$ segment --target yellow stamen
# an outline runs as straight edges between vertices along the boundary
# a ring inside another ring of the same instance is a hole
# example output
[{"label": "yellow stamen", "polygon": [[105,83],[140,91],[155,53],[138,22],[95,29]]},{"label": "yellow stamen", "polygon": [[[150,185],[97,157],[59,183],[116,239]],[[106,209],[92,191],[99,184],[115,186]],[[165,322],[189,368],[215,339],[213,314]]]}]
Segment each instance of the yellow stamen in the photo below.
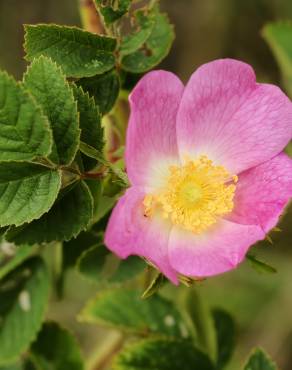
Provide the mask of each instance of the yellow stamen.
[{"label": "yellow stamen", "polygon": [[201,156],[196,160],[187,160],[185,164],[181,166],[169,166],[169,173],[165,186],[156,193],[146,195],[143,202],[145,216],[150,217],[156,209],[162,211],[163,217],[170,219],[173,224],[178,225],[197,234],[201,233],[217,221],[218,217],[228,213],[234,208],[233,200],[236,184],[238,180],[237,176],[231,176],[223,166],[215,166],[212,161],[205,156]]}]

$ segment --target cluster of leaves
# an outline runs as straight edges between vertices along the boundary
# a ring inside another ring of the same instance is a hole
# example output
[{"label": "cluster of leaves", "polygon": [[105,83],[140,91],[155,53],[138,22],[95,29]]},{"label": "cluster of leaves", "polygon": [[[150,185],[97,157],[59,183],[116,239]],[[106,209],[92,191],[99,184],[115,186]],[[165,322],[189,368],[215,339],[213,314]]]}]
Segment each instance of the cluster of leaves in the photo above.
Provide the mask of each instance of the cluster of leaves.
[{"label": "cluster of leaves", "polygon": [[[112,369],[121,370],[138,369],[182,369],[218,370],[225,368],[232,354],[235,336],[235,327],[232,319],[229,314],[219,309],[214,309],[203,318],[202,312],[194,311],[194,307],[198,307],[198,303],[193,293],[189,295],[186,304],[177,305],[159,295],[155,295],[145,301],[141,300],[139,291],[132,289],[114,291],[104,291],[86,305],[81,315],[81,320],[111,327],[119,328],[124,334],[124,341],[129,342],[124,349],[115,359],[112,365]],[[276,370],[275,366],[261,350],[256,350],[251,356],[243,370]],[[133,344],[128,339],[134,336],[141,339]]]},{"label": "cluster of leaves", "polygon": [[[195,291],[188,291],[180,302],[169,300],[156,293],[146,300],[142,300],[140,290],[129,285],[123,289],[110,287],[102,290],[86,304],[79,316],[80,321],[116,329],[124,334],[118,338],[119,344],[123,348],[110,365],[113,370],[141,370],[146,368],[150,370],[190,370],[194,369],[207,370],[219,370],[224,369],[231,357],[235,342],[235,327],[232,317],[221,309],[207,310],[200,301]],[[36,337],[48,298],[49,278],[45,265],[37,255],[37,247],[32,251],[30,245],[17,250],[15,255],[6,261],[5,267],[1,269],[1,315],[5,320],[0,332],[0,370],[30,370],[47,369],[80,370],[84,369],[84,361],[77,343],[72,334],[54,322],[45,322]],[[101,262],[97,273],[92,270],[84,269],[85,265],[94,264],[102,254],[103,246],[92,247],[79,258],[79,271],[89,280],[99,286],[102,284],[100,277],[102,273]],[[277,368],[262,350],[255,349],[242,370],[276,370]],[[118,266],[113,274],[113,282],[127,281],[133,277],[128,271],[138,272],[138,264],[133,259],[125,269]],[[34,341],[21,362],[10,365],[11,360],[17,360],[17,353],[24,351],[29,341]],[[89,239],[88,235],[82,235],[84,241]],[[11,246],[6,245],[6,254]],[[14,280],[17,274],[18,281]]]},{"label": "cluster of leaves", "polygon": [[[150,370],[191,370],[195,369],[206,370],[221,370],[225,368],[231,358],[235,343],[235,325],[231,316],[223,310],[219,309],[208,310],[202,304],[195,291],[188,291],[187,296],[178,302],[174,302],[158,294],[154,294],[146,300],[141,300],[141,294],[138,290],[131,288],[120,290],[106,290],[99,294],[87,304],[81,313],[80,320],[108,327],[117,328],[124,334],[122,338],[125,347],[114,360],[111,369],[116,370],[141,370],[146,368]],[[260,349],[256,349],[251,354],[243,370],[276,370],[276,367],[264,352]],[[136,339],[134,345],[132,341],[133,337]]]},{"label": "cluster of leaves", "polygon": [[[62,253],[59,282],[63,280],[66,269],[77,264],[79,270],[87,276],[93,276],[101,283],[115,283],[130,279],[145,268],[145,262],[137,258],[130,259],[123,263],[109,253],[100,243],[108,214],[127,183],[126,175],[122,172],[120,162],[110,163],[105,139],[116,130],[104,117],[113,109],[121,90],[157,64],[167,55],[174,37],[173,30],[166,15],[160,12],[157,2],[131,9],[132,2],[120,0],[115,8],[103,1],[96,0],[95,5],[104,21],[105,34],[96,35],[76,27],[42,24],[25,26],[25,57],[30,63],[22,81],[18,82],[5,72],[0,72],[0,221],[2,239],[0,254],[0,366],[13,363],[25,352],[25,363],[15,367],[44,369],[51,364],[55,368],[82,369],[83,365],[78,347],[68,332],[54,323],[43,323],[49,300],[51,277],[43,251],[57,243]],[[52,342],[61,345],[50,346]]]},{"label": "cluster of leaves", "polygon": [[[136,287],[142,273],[150,269],[142,259],[132,257],[122,263],[102,245],[103,233],[109,213],[127,182],[121,161],[110,162],[107,150],[108,136],[115,134],[118,128],[110,125],[107,118],[116,106],[117,99],[140,75],[156,66],[168,53],[174,38],[173,28],[166,15],[160,12],[157,1],[152,1],[144,7],[135,7],[132,0],[93,0],[104,23],[105,35],[97,35],[75,27],[42,24],[25,26],[25,46],[26,58],[30,63],[22,81],[18,82],[4,72],[0,72],[0,223],[2,239],[0,254],[0,370],[34,370],[39,369],[82,370],[85,365],[78,345],[71,333],[56,323],[44,321],[48,304],[52,278],[43,251],[56,243],[61,254],[57,287],[62,291],[62,282],[68,269],[74,266],[87,281],[95,284],[102,292],[85,305],[79,320],[116,328],[123,332],[122,342],[127,344],[113,362],[112,368],[117,370],[162,369],[180,369],[221,370],[229,362],[234,345],[234,325],[232,319],[226,312],[216,309],[204,318],[195,308],[201,307],[198,302],[188,301],[183,309],[157,294],[157,289],[165,283],[160,274],[154,279],[144,294],[147,300],[142,300],[140,291]],[[261,350],[255,350],[243,370],[276,370],[275,366]],[[267,268],[251,255],[250,261],[263,269]],[[213,334],[213,343],[206,334],[205,321]],[[123,283],[125,288],[117,289]]]},{"label": "cluster of leaves", "polygon": [[[79,28],[47,24],[25,25],[25,57],[30,63],[22,81],[17,82],[5,72],[0,72],[0,223],[3,238],[0,265],[0,365],[11,363],[27,350],[41,328],[49,298],[51,279],[43,255],[44,248],[51,243],[61,243],[62,255],[61,275],[78,261],[80,271],[86,270],[86,275],[95,274],[97,280],[107,279],[102,272],[108,258],[114,269],[110,281],[117,282],[130,277],[128,271],[133,275],[145,268],[145,262],[139,259],[130,259],[123,264],[115,258],[102,246],[97,247],[106,223],[106,218],[126,183],[127,179],[118,164],[110,163],[106,154],[105,141],[105,131],[110,132],[117,128],[102,126],[102,118],[113,109],[121,89],[131,75],[136,79],[143,73],[152,68],[167,55],[173,40],[173,31],[167,17],[160,12],[157,4],[130,11],[131,1],[120,1],[116,9],[100,1],[94,2],[104,21],[105,35],[92,34]],[[80,353],[75,351],[76,344],[65,330],[52,323],[44,324],[26,359],[30,367],[45,368],[45,363],[57,361],[54,368],[83,368]],[[116,29],[122,27],[122,17],[131,18],[132,26],[126,35]],[[61,343],[62,355],[48,345],[49,341]],[[100,276],[96,275],[100,267]]]},{"label": "cluster of leaves", "polygon": [[[26,243],[30,244],[57,241],[67,241],[75,237],[88,226],[94,217],[94,210],[97,188],[92,189],[88,180],[95,176],[87,171],[95,170],[96,179],[102,175],[107,161],[103,158],[104,137],[100,119],[112,109],[120,90],[121,78],[125,79],[125,73],[143,73],[150,69],[161,61],[169,51],[173,38],[173,32],[166,16],[156,6],[140,9],[130,15],[137,22],[137,30],[124,37],[113,37],[93,34],[74,27],[41,24],[25,26],[25,43],[26,59],[31,62],[22,82],[18,83],[4,72],[0,73],[0,118],[1,122],[0,139],[0,178],[2,190],[0,196],[0,227],[9,227],[5,232],[5,239],[18,244]],[[117,11],[96,1],[96,5],[104,17],[106,24],[112,23],[129,11],[130,1],[121,1]]]}]

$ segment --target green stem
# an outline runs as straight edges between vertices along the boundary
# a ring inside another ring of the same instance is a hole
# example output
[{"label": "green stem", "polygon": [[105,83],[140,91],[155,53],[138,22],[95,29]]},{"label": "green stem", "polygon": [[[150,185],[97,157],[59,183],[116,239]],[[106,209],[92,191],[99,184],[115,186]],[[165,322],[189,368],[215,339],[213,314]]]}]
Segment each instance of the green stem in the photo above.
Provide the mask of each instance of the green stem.
[{"label": "green stem", "polygon": [[183,309],[183,313],[188,324],[190,332],[194,339],[196,345],[204,351],[209,354],[210,358],[215,361],[217,353],[216,345],[215,330],[213,320],[210,312],[207,306],[203,301],[199,293],[197,287],[193,288],[188,288],[183,291],[182,301]]}]

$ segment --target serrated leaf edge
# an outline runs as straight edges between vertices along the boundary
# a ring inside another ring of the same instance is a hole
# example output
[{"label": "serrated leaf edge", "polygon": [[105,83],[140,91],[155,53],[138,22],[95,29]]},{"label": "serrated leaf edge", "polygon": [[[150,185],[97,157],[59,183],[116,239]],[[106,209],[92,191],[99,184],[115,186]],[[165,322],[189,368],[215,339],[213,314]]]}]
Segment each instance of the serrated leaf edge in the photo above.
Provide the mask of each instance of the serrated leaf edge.
[{"label": "serrated leaf edge", "polygon": [[[55,196],[53,201],[52,201],[51,205],[45,208],[45,211],[42,211],[38,213],[32,218],[31,218],[24,222],[17,224],[14,223],[10,224],[0,224],[0,227],[11,226],[17,226],[15,227],[21,226],[27,223],[29,223],[40,218],[43,214],[47,213],[52,207],[53,206],[61,188],[62,182],[61,177],[62,179],[61,170],[51,168],[44,166],[43,167],[47,168],[48,171],[46,172],[55,172],[59,174],[59,180],[58,189]],[[33,162],[28,162],[38,166],[42,166],[41,164]],[[4,236],[9,230],[9,229],[5,231]],[[12,163],[17,161],[11,161],[8,163]],[[42,175],[37,175],[40,176]],[[26,177],[27,178],[30,176]]]},{"label": "serrated leaf edge", "polygon": [[[70,237],[62,237],[62,242],[67,242],[77,237],[81,232],[86,230],[90,224],[90,220],[87,225],[83,226],[85,227],[79,231],[75,233]],[[84,181],[80,181],[85,187],[89,194],[90,201],[92,210],[90,219],[92,219],[93,215],[93,211],[94,203],[93,197],[90,191],[88,186]],[[26,242],[26,244],[31,245],[46,243],[50,243],[56,241],[61,241],[58,239],[53,240],[49,239],[42,239],[44,240],[31,243],[33,242]],[[37,219],[32,220],[29,222],[25,222],[24,224],[18,225],[8,225],[11,226],[21,226],[25,224],[29,224],[32,221],[37,220],[44,215],[47,214],[54,205],[57,198],[57,196],[52,206],[44,213]],[[5,231],[4,236],[9,233],[10,227],[9,229]],[[19,243],[13,242],[17,245],[21,245],[22,243],[17,244]]]},{"label": "serrated leaf edge", "polygon": [[[125,366],[119,366],[121,365],[116,362],[119,360],[119,355],[122,354],[126,354],[130,351],[134,349],[139,348],[146,343],[157,343],[157,341],[163,340],[164,342],[175,343],[181,343],[179,344],[187,343],[192,346],[192,343],[184,339],[173,337],[175,338],[169,337],[160,337],[162,338],[156,337],[152,337],[150,338],[143,339],[137,342],[129,343],[127,343],[121,352],[116,355],[113,361],[112,366],[112,370],[125,370]],[[207,357],[208,357],[208,355],[200,350],[200,349],[193,346],[196,350],[200,352]]]},{"label": "serrated leaf edge", "polygon": [[[83,96],[87,99],[89,105],[91,105],[93,110],[95,110],[96,113],[100,120],[101,123],[102,119],[102,115],[100,111],[99,107],[96,103],[94,97],[89,95],[89,93],[84,91],[82,87],[83,86],[77,86],[74,82],[73,85],[72,91],[75,101],[77,105],[77,110],[78,108],[78,102],[74,95],[73,89],[79,90]],[[102,146],[103,148],[105,144],[104,137],[104,129],[102,125],[101,124],[102,141]],[[80,137],[79,142],[78,149],[80,152],[81,136],[82,128],[80,126]],[[98,149],[93,148],[96,150]],[[79,114],[81,113],[79,112],[78,112]]]},{"label": "serrated leaf edge", "polygon": [[[111,50],[113,51],[104,51],[107,52],[114,52],[117,46],[117,43],[115,38],[109,36],[103,35],[98,35],[94,33],[89,32],[80,28],[81,27],[73,26],[65,26],[53,23],[40,23],[36,24],[25,24],[23,25],[24,29],[24,37],[23,50],[24,48],[26,54],[24,57],[25,60],[31,62],[34,57],[30,56],[30,55],[27,51],[28,34],[27,29],[32,28],[36,28],[42,26],[48,27],[49,28],[50,26],[55,27],[60,29],[64,29],[76,30],[81,32],[84,34],[90,35],[90,37],[95,36],[98,38],[101,38],[106,39],[113,42],[115,41],[115,47]],[[33,58],[31,59],[28,58]]]},{"label": "serrated leaf edge", "polygon": [[[32,62],[27,68],[23,76],[22,83],[24,87],[25,85],[25,79],[29,72],[32,68],[34,63],[45,61],[49,61],[56,70],[60,74],[60,78],[61,76],[64,83],[64,84],[70,93],[71,97],[74,102],[74,115],[76,114],[77,123],[78,127],[77,131],[76,144],[74,150],[66,163],[55,163],[56,165],[65,166],[70,165],[74,159],[79,149],[81,133],[80,125],[80,121],[78,107],[77,102],[76,102],[72,88],[68,82],[64,73],[61,67],[54,61],[49,57],[42,55],[33,60]],[[52,128],[50,127],[52,138],[51,136],[52,142],[54,141],[53,132]],[[48,118],[47,118],[49,126],[50,126],[50,122]]]},{"label": "serrated leaf edge", "polygon": [[[17,87],[30,99],[42,118],[45,126],[45,130],[46,130],[49,137],[50,144],[46,153],[44,153],[44,158],[47,158],[50,154],[52,149],[53,137],[52,131],[50,125],[48,118],[44,113],[42,108],[40,104],[38,104],[36,100],[29,90],[24,87],[26,86],[23,86],[22,82],[17,81],[9,74],[6,71],[0,70],[0,76],[1,74],[5,76],[6,76],[8,80],[9,80]],[[5,162],[25,162],[32,161],[39,157],[39,155],[35,155],[30,158],[19,160],[1,160],[0,163]]]},{"label": "serrated leaf edge", "polygon": [[259,354],[257,353],[264,355],[264,356],[272,365],[275,369],[276,370],[278,370],[278,366],[276,364],[266,352],[263,348],[259,347],[255,347],[249,354],[247,360],[245,362],[244,366],[244,370],[245,370],[252,356]]}]

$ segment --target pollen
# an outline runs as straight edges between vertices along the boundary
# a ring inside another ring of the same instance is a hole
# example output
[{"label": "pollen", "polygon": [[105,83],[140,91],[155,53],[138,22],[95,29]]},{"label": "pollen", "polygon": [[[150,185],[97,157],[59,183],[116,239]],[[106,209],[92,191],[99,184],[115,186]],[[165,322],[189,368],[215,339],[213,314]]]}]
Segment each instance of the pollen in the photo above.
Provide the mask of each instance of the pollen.
[{"label": "pollen", "polygon": [[201,156],[195,160],[186,159],[185,163],[180,166],[174,165],[169,167],[169,172],[164,186],[155,193],[147,194],[143,201],[145,217],[151,217],[155,211],[160,211],[163,217],[170,220],[174,224],[179,226],[194,233],[199,234],[203,232],[218,221],[219,218],[233,210],[234,204],[233,199],[238,179],[236,175],[231,176],[224,167],[215,165],[207,156]]}]

